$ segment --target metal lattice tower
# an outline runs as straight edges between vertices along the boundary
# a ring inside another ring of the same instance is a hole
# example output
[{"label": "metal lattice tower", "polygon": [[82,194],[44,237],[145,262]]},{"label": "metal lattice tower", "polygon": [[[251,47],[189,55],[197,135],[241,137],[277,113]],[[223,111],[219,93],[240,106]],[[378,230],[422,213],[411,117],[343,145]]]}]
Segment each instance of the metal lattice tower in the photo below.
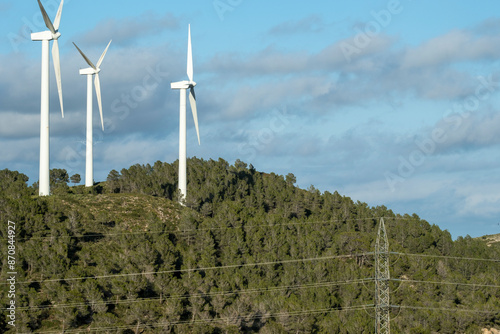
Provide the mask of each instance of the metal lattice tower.
[{"label": "metal lattice tower", "polygon": [[375,291],[376,323],[375,332],[378,334],[390,334],[390,300],[389,283],[390,279],[389,264],[389,247],[383,218],[381,218],[375,248],[375,285],[376,293]]}]

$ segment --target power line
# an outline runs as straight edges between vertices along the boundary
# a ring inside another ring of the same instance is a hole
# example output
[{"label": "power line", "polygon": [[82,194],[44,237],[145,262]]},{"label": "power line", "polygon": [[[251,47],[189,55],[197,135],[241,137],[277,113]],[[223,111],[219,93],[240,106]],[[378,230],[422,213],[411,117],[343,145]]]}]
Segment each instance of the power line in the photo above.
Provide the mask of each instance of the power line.
[{"label": "power line", "polygon": [[[306,284],[283,286],[260,288],[213,292],[193,294],[186,295],[186,294],[169,295],[163,297],[143,298],[109,301],[105,301],[94,303],[90,302],[80,303],[58,304],[30,307],[18,307],[17,310],[34,310],[71,307],[90,306],[117,304],[124,304],[174,299],[200,298],[205,297],[228,296],[242,294],[249,294],[263,292],[272,292],[286,290],[295,290],[321,287],[325,287],[341,285],[366,283],[367,282],[373,282],[375,278],[367,278],[365,279],[356,279],[343,281],[327,282],[322,282]],[[392,281],[399,282],[432,284],[453,285],[477,287],[500,288],[500,285],[465,283],[438,281],[429,281],[402,279],[389,279]],[[2,310],[7,310],[7,308],[3,308]]]},{"label": "power line", "polygon": [[[329,256],[298,259],[252,263],[248,263],[229,265],[222,266],[202,267],[196,268],[176,269],[161,271],[122,274],[104,275],[81,277],[75,277],[34,281],[29,281],[17,282],[17,284],[22,284],[45,283],[49,282],[72,281],[91,279],[116,278],[117,277],[127,277],[145,275],[162,274],[175,273],[190,272],[212,270],[222,269],[237,268],[256,266],[261,266],[292,263],[316,261],[337,259],[344,258],[352,258],[362,256],[371,255],[374,253],[360,253],[358,254]],[[7,285],[10,283],[0,283],[2,285]]]},{"label": "power line", "polygon": [[466,257],[448,256],[440,255],[420,254],[402,253],[398,252],[392,252],[389,254],[402,255],[420,257],[440,258],[453,259],[461,260],[478,261],[495,262],[500,263],[500,259],[496,259],[478,258]]},{"label": "power line", "polygon": [[[99,233],[83,235],[73,235],[43,236],[18,239],[17,241],[40,240],[51,240],[55,238],[62,239],[62,238],[75,239],[79,239],[97,237],[111,237],[125,235],[157,234],[166,233],[186,233],[204,231],[227,230],[244,228],[246,229],[268,227],[274,227],[297,226],[303,225],[303,226],[319,224],[323,224],[340,223],[348,221],[375,220],[383,218],[387,219],[400,220],[411,219],[413,218],[395,217],[367,217],[365,218],[353,218],[343,219],[327,220],[307,222],[308,221],[302,222],[284,223],[276,224],[272,223],[268,224],[249,225],[216,227],[206,228],[186,229],[158,230],[147,231],[127,232],[113,233],[103,234]],[[151,222],[148,220],[144,220],[142,221],[135,221],[138,222]]]},{"label": "power line", "polygon": [[[304,315],[323,314],[327,313],[351,311],[364,310],[374,308],[374,304],[369,304],[367,305],[359,305],[347,307],[328,308],[312,310],[307,310],[286,312],[263,314],[257,314],[239,315],[235,317],[216,318],[208,319],[183,320],[150,324],[124,326],[85,328],[87,329],[64,330],[65,333],[84,333],[135,328],[142,329],[159,327],[163,327],[183,325],[207,324],[221,322],[228,323],[242,318],[248,321],[250,320],[286,317],[291,317]],[[48,331],[36,332],[39,333],[43,333],[47,334],[52,333],[60,333],[60,329],[56,331]]]},{"label": "power line", "polygon": [[289,226],[323,224],[329,224],[333,222],[342,222],[346,220],[339,220],[337,221],[327,221],[305,222],[284,223],[278,224],[243,225],[239,226],[233,226],[215,227],[207,228],[185,229],[161,230],[129,232],[113,233],[103,234],[99,233],[83,235],[78,235],[72,236],[68,235],[62,236],[55,236],[35,237],[20,239],[17,241],[36,240],[48,240],[56,238],[69,238],[80,239],[84,238],[101,237],[111,237],[125,235],[157,234],[166,233],[190,233],[204,231],[211,231],[224,230],[239,229],[243,228],[246,229],[268,227],[280,227]]},{"label": "power line", "polygon": [[391,279],[391,281],[401,282],[418,283],[436,284],[447,285],[454,285],[463,286],[478,287],[499,288],[500,288],[500,285],[483,284],[467,283],[450,282],[442,281],[423,281],[419,280],[403,279]]},{"label": "power line", "polygon": [[400,305],[398,306],[390,306],[393,308],[407,309],[420,310],[444,311],[451,312],[466,312],[470,313],[489,314],[499,314],[500,310],[494,311],[479,310],[475,309],[455,308],[444,308],[434,307],[416,306]]},{"label": "power line", "polygon": [[[156,230],[148,231],[126,232],[103,234],[99,233],[83,235],[76,235],[72,236],[68,235],[60,236],[53,236],[35,237],[20,239],[17,241],[36,240],[45,240],[57,238],[73,238],[77,239],[95,237],[103,237],[112,236],[131,235],[150,234],[173,233],[185,233],[205,231],[227,230],[244,228],[249,229],[253,228],[272,227],[280,227],[289,226],[323,224],[328,224],[336,222],[345,222],[346,219],[342,220],[330,220],[307,222],[302,222],[284,223],[276,224],[272,223],[268,224],[248,225],[243,224],[240,226],[233,226],[213,227],[207,228],[185,229],[180,228],[169,230]],[[361,218],[357,219],[349,219],[352,220],[358,220],[377,219],[375,218]],[[144,222],[149,222],[145,220]]]},{"label": "power line", "polygon": [[[170,295],[161,297],[143,298],[109,301],[95,302],[97,303],[90,302],[80,303],[58,304],[39,306],[17,307],[16,310],[35,310],[72,307],[93,306],[116,304],[127,304],[143,302],[151,302],[164,300],[177,299],[200,298],[222,296],[228,296],[242,294],[249,294],[265,292],[273,292],[285,290],[294,290],[342,285],[363,283],[373,281],[373,277],[366,279],[358,279],[333,282],[322,282],[307,284],[259,288],[254,288],[238,290],[209,292],[208,293],[186,294],[182,294]],[[8,310],[8,308],[3,308],[2,310]]]},{"label": "power line", "polygon": [[[119,277],[136,276],[142,275],[163,274],[173,273],[192,272],[196,271],[235,268],[254,266],[259,266],[290,263],[302,262],[320,260],[325,260],[343,258],[351,258],[363,256],[371,256],[375,254],[372,252],[365,252],[356,254],[346,255],[330,256],[301,259],[296,259],[276,261],[255,263],[247,263],[231,265],[181,269],[175,269],[164,271],[160,271],[137,273],[106,275],[79,277],[75,277],[55,279],[32,281],[17,282],[17,284],[26,284],[65,281],[70,281],[90,279],[95,279]],[[495,259],[475,258],[465,257],[443,256],[439,255],[417,254],[394,252],[389,252],[389,254],[421,257],[440,258],[475,261],[482,261],[500,263],[500,260]],[[1,282],[0,285],[7,285],[8,283]]]}]

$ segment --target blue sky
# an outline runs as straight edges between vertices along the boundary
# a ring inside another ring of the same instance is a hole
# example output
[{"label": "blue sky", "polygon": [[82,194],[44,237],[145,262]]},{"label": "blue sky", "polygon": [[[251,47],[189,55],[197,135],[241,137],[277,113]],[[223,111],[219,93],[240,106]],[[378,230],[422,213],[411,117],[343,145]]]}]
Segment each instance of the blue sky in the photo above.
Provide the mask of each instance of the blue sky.
[{"label": "blue sky", "polygon": [[[307,188],[312,184],[321,191],[335,191],[373,206],[385,205],[397,213],[414,213],[457,236],[500,233],[500,52],[500,5],[495,2],[417,1],[406,0],[341,2],[325,1],[304,2],[247,0],[115,2],[65,0],[63,9],[60,41],[65,118],[61,119],[54,77],[51,68],[51,168],[65,168],[71,174],[85,175],[85,141],[86,81],[77,72],[86,65],[73,45],[74,41],[93,60],[97,60],[109,40],[113,40],[100,72],[106,130],[101,132],[97,109],[94,115],[94,151],[95,181],[105,180],[109,170],[127,168],[135,163],[174,162],[178,157],[178,92],[170,90],[170,82],[186,79],[187,26],[191,23],[201,142],[198,147],[193,121],[188,113],[188,155],[209,159],[242,160],[253,165],[260,171],[296,174],[298,187]],[[0,40],[0,167],[22,172],[30,177],[30,184],[38,180],[39,139],[40,43],[31,41],[28,33],[45,30],[36,1],[0,1]],[[49,17],[54,18],[60,0],[44,0]]]}]

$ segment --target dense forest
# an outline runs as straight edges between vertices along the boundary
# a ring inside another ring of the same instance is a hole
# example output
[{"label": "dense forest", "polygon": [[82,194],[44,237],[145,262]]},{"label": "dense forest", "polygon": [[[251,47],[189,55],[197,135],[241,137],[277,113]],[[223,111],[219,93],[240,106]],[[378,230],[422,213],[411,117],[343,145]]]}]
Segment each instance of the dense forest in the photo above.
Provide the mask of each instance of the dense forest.
[{"label": "dense forest", "polygon": [[[450,234],[412,214],[396,214],[384,206],[373,207],[337,193],[321,192],[312,186],[307,189],[297,188],[294,174],[284,176],[256,171],[254,167],[238,160],[232,165],[221,159],[217,160],[188,159],[188,195],[184,205],[177,204],[177,163],[158,162],[110,172],[106,181],[89,188],[68,185],[70,177],[64,169],[51,170],[51,197],[37,197],[37,183],[29,186],[25,174],[7,170],[0,171],[0,221],[1,255],[7,254],[9,236],[7,222],[15,222],[16,268],[16,327],[9,325],[7,316],[0,317],[0,332],[5,333],[258,333],[375,333],[374,250],[380,218],[384,218],[390,249],[391,329],[393,333],[481,333],[482,328],[500,328],[500,244],[466,236],[453,241]],[[0,296],[4,315],[8,315],[8,261],[6,255],[2,257]],[[80,177],[71,177],[77,184]]]}]

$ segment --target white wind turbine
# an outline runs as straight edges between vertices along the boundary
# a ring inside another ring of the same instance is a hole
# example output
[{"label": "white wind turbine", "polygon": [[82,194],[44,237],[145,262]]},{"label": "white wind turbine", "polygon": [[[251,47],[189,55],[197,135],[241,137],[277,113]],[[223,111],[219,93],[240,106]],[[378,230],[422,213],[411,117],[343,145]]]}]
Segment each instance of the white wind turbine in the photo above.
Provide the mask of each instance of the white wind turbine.
[{"label": "white wind turbine", "polygon": [[40,0],[37,0],[44,20],[46,25],[49,30],[30,34],[32,41],[42,41],[42,54],[41,77],[41,115],[40,138],[39,196],[46,196],[50,194],[49,171],[49,94],[50,90],[49,79],[49,41],[53,40],[52,54],[58,90],[62,116],[64,118],[61,77],[58,39],[61,35],[58,30],[59,28],[63,4],[64,0],[61,1],[54,23],[51,22]]},{"label": "white wind turbine", "polygon": [[178,186],[180,193],[180,202],[182,203],[186,198],[187,181],[186,180],[186,96],[187,89],[190,89],[189,99],[196,129],[198,138],[198,143],[201,144],[200,139],[197,114],[196,99],[194,88],[196,84],[193,80],[193,66],[190,25],[189,24],[188,39],[187,72],[189,80],[171,83],[171,89],[175,89],[180,90],[180,118],[179,141],[179,175]]},{"label": "white wind turbine", "polygon": [[82,56],[90,67],[79,71],[80,75],[87,75],[87,130],[86,153],[86,169],[85,186],[89,187],[93,186],[93,138],[92,115],[93,105],[92,82],[92,76],[96,76],[94,81],[96,93],[100,114],[102,129],[104,131],[101,94],[99,74],[101,65],[111,43],[110,41],[95,66],[89,59],[78,47],[75,43],[73,43]]}]

